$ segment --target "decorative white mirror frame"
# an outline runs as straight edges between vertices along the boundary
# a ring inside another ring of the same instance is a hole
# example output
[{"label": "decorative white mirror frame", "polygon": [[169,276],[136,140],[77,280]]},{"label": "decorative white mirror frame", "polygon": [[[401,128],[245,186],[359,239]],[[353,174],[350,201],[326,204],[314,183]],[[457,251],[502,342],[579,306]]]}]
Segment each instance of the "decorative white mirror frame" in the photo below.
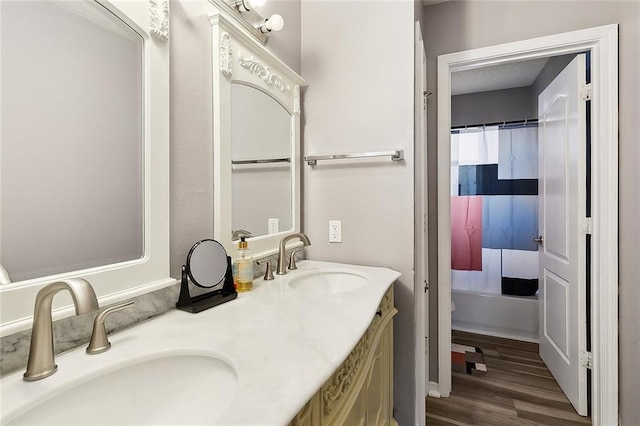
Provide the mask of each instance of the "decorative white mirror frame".
[{"label": "decorative white mirror frame", "polygon": [[[169,0],[96,0],[134,29],[144,39],[144,209],[144,255],[140,259],[34,279],[0,286],[0,337],[31,328],[35,298],[38,291],[48,283],[72,277],[84,278],[92,284],[102,306],[150,292],[176,283],[176,279],[170,278],[169,265],[169,42]],[[65,291],[53,298],[53,319],[57,320],[75,314],[71,298]]]},{"label": "decorative white mirror frame", "polygon": [[243,83],[267,93],[280,103],[291,116],[291,150],[290,154],[291,180],[292,229],[277,233],[249,238],[249,246],[257,258],[277,252],[279,241],[289,234],[300,232],[300,86],[305,82],[299,75],[264,47],[256,38],[222,13],[209,16],[212,29],[212,50],[214,133],[214,236],[231,255],[237,248],[237,243],[232,242],[232,193],[231,156],[231,95],[232,83]]}]

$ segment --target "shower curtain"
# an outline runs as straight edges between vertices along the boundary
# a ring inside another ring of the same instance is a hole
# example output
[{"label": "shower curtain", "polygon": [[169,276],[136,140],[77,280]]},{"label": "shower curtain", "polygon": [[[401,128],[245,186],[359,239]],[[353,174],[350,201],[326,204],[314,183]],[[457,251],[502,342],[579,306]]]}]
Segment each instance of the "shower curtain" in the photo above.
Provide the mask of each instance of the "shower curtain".
[{"label": "shower curtain", "polygon": [[534,295],[538,289],[537,245],[532,239],[538,235],[537,214],[538,175],[537,124],[525,123],[498,126],[479,126],[474,128],[454,129],[451,134],[451,192],[452,288],[487,293],[518,295]]}]

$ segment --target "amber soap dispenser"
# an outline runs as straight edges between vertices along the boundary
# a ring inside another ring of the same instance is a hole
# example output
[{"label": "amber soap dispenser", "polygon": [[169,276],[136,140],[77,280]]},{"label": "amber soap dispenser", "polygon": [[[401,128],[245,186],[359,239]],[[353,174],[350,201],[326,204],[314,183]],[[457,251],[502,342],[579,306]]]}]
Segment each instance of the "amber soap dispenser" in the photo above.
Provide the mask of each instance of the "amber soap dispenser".
[{"label": "amber soap dispenser", "polygon": [[238,250],[235,258],[233,262],[233,273],[234,283],[238,292],[245,292],[253,290],[253,258],[249,249],[245,236],[241,236],[238,245]]}]

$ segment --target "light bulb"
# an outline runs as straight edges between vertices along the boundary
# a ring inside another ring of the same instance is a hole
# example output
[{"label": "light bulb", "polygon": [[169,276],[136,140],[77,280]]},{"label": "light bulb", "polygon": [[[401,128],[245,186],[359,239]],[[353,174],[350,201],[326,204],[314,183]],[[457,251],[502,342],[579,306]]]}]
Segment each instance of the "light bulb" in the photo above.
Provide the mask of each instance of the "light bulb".
[{"label": "light bulb", "polygon": [[278,14],[273,14],[270,18],[266,19],[260,27],[260,29],[263,33],[267,33],[273,31],[279,31],[283,29],[284,25],[284,20],[282,16]]}]

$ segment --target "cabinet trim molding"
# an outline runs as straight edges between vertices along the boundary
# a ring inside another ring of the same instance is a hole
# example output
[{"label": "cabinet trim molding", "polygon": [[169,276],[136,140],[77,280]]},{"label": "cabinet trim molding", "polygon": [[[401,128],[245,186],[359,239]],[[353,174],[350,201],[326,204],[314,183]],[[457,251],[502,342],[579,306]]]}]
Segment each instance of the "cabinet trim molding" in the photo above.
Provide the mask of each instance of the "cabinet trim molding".
[{"label": "cabinet trim molding", "polygon": [[[393,317],[399,312],[394,308],[393,286],[390,286],[383,296],[369,326],[345,360],[325,383],[292,420],[289,426],[322,426],[359,423],[363,421],[367,424],[369,414],[367,402],[373,375],[380,375],[383,370],[382,383],[377,380],[377,389],[385,389],[389,386],[380,403],[387,407],[375,415],[376,419],[383,412],[383,418],[375,421],[379,423],[397,426],[393,413]],[[379,409],[382,406],[375,403]],[[373,372],[378,367],[377,373]],[[378,366],[382,362],[382,367]]]},{"label": "cabinet trim molding", "polygon": [[339,407],[353,403],[352,399],[356,397],[356,392],[351,391],[361,387],[365,381],[366,375],[374,360],[374,351],[371,349],[376,347],[382,337],[384,330],[398,311],[393,306],[393,295],[391,287],[385,294],[379,306],[379,310],[382,310],[382,317],[376,314],[369,327],[354,349],[328,382],[321,388],[321,396],[322,412],[326,417],[337,411]]}]

